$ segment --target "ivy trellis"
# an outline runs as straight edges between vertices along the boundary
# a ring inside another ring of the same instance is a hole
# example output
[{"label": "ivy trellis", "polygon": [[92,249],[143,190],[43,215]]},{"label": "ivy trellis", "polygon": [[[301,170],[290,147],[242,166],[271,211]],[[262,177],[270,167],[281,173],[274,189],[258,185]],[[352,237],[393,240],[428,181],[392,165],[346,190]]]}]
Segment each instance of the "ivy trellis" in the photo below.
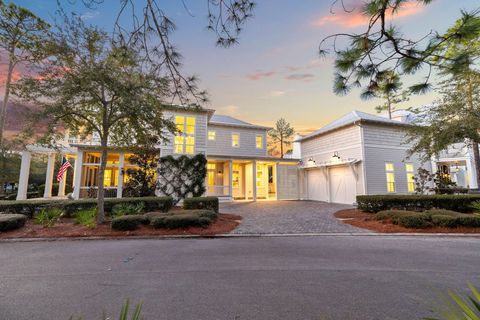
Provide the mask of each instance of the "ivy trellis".
[{"label": "ivy trellis", "polygon": [[159,165],[157,169],[157,175],[158,179],[157,186],[157,191],[163,195],[172,197],[176,203],[188,196],[198,197],[204,194],[206,190],[205,185],[205,179],[207,172],[207,158],[202,154],[198,154],[192,157],[184,155],[178,157],[168,156],[160,158]]}]

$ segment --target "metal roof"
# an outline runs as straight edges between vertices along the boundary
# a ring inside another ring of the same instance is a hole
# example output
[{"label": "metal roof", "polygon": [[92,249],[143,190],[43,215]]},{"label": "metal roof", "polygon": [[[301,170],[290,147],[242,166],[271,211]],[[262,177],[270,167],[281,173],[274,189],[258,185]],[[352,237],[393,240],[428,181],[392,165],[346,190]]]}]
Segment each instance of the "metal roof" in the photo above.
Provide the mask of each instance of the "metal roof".
[{"label": "metal roof", "polygon": [[323,134],[339,128],[360,122],[368,122],[384,124],[388,125],[392,125],[409,126],[409,124],[401,122],[396,120],[392,120],[385,117],[371,114],[356,110],[355,110],[338,119],[311,133],[295,141],[301,141]]},{"label": "metal roof", "polygon": [[267,129],[271,129],[270,127],[262,126],[249,123],[226,115],[219,115],[213,114],[209,122],[209,124],[218,125],[222,125],[240,127],[250,128]]}]

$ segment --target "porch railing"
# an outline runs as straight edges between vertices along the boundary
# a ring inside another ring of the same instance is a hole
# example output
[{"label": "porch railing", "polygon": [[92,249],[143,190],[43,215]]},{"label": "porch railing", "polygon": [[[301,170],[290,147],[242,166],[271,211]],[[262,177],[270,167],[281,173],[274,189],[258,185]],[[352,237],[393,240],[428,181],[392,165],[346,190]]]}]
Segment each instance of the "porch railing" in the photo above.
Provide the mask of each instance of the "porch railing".
[{"label": "porch railing", "polygon": [[229,191],[229,186],[223,186],[225,185],[217,186],[219,185],[216,185],[212,186],[208,186],[207,189],[207,195],[210,196],[230,196]]},{"label": "porch railing", "polygon": [[[97,198],[98,192],[98,187],[81,187],[80,190],[80,198]],[[117,197],[117,187],[105,187],[104,190],[104,197],[107,198],[113,198]]]}]

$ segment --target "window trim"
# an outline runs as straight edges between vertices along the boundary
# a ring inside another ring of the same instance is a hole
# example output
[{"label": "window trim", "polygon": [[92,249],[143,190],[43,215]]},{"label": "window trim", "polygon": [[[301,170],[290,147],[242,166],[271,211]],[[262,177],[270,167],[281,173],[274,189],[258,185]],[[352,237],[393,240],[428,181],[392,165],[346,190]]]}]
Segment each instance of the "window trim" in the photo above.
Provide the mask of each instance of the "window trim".
[{"label": "window trim", "polygon": [[[387,160],[384,164],[385,175],[386,181],[386,189],[387,193],[395,193],[397,192],[395,174],[395,166],[394,162],[388,161]],[[390,173],[391,174],[393,175],[393,181],[391,182],[388,181],[388,177]],[[393,184],[393,191],[389,191],[389,185],[390,183]],[[387,170],[387,165],[390,164],[392,165],[392,170]]]},{"label": "window trim", "polygon": [[[410,193],[415,193],[415,183],[414,179],[411,183],[409,180],[409,174],[411,174],[413,178],[415,174],[415,167],[413,163],[409,162],[407,163],[405,163],[405,168],[407,183],[407,192]],[[412,166],[412,170],[410,172],[406,167],[410,165]],[[411,192],[409,189],[409,185],[412,184],[413,184],[413,189]]]},{"label": "window trim", "polygon": [[[236,132],[232,132],[231,135],[231,144],[232,148],[240,148],[240,134]],[[236,135],[238,137],[238,141],[237,145],[234,145],[234,141],[233,137]]]},{"label": "window trim", "polygon": [[[174,135],[173,144],[173,153],[176,154],[194,155],[196,150],[196,135],[197,117],[194,115],[190,115],[184,114],[182,115],[178,114],[174,116],[175,118],[175,124],[177,127],[176,118],[177,117],[183,117],[184,121],[183,124],[183,130],[180,135],[176,134]],[[187,118],[194,118],[193,133],[189,134],[188,135],[187,131]],[[175,138],[177,138],[178,137],[182,137],[182,152],[177,152],[176,147],[176,146],[181,144],[175,144]],[[189,144],[187,144],[187,138],[189,137],[193,137],[193,145]],[[191,153],[187,153],[187,146],[193,146],[193,152]]]},{"label": "window trim", "polygon": [[[257,134],[255,137],[255,143],[256,149],[261,150],[265,149],[264,148],[264,136],[261,134]],[[257,142],[257,138],[260,137],[261,139],[261,147],[258,147]]]}]

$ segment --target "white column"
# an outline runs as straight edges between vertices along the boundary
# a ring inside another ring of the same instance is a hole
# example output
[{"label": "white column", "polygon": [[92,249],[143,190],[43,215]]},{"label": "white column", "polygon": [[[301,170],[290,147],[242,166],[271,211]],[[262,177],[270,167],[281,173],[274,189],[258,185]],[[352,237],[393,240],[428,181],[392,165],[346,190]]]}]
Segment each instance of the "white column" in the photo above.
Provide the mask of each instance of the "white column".
[{"label": "white column", "polygon": [[[469,179],[468,180],[469,188],[474,189],[478,188],[477,183],[475,166],[474,161],[472,156],[469,156],[466,160],[466,164],[468,177]],[[470,152],[474,152],[470,149],[469,150]]]},{"label": "white column", "polygon": [[256,201],[257,199],[257,183],[256,166],[256,160],[252,161],[252,172],[253,176],[252,179],[253,183],[252,190],[252,197],[253,201]]},{"label": "white column", "polygon": [[123,174],[125,159],[125,154],[124,152],[120,152],[119,157],[118,175],[117,194],[117,198],[122,198],[123,190],[124,175]]},{"label": "white column", "polygon": [[228,168],[229,172],[229,194],[232,200],[233,200],[233,161],[231,160],[229,160],[229,164]]},{"label": "white column", "polygon": [[54,172],[55,162],[55,155],[54,153],[50,153],[49,155],[48,153],[48,158],[45,183],[45,188],[43,198],[48,198],[52,197],[52,189]]},{"label": "white column", "polygon": [[61,181],[59,183],[58,196],[61,197],[65,196],[65,190],[66,182],[67,172],[66,170],[63,174]]},{"label": "white column", "polygon": [[73,184],[73,198],[77,200],[80,198],[81,175],[82,171],[83,157],[83,152],[78,150],[77,155],[75,161],[74,169]]},{"label": "white column", "polygon": [[[279,191],[278,184],[278,172],[279,164],[277,161],[275,164],[273,175],[274,173],[275,189],[275,199],[278,200],[278,189]],[[268,195],[268,192],[267,193]]]},{"label": "white column", "polygon": [[24,200],[27,198],[28,182],[30,168],[31,158],[31,152],[27,151],[23,151],[22,153],[21,164],[17,195],[16,200]]}]

